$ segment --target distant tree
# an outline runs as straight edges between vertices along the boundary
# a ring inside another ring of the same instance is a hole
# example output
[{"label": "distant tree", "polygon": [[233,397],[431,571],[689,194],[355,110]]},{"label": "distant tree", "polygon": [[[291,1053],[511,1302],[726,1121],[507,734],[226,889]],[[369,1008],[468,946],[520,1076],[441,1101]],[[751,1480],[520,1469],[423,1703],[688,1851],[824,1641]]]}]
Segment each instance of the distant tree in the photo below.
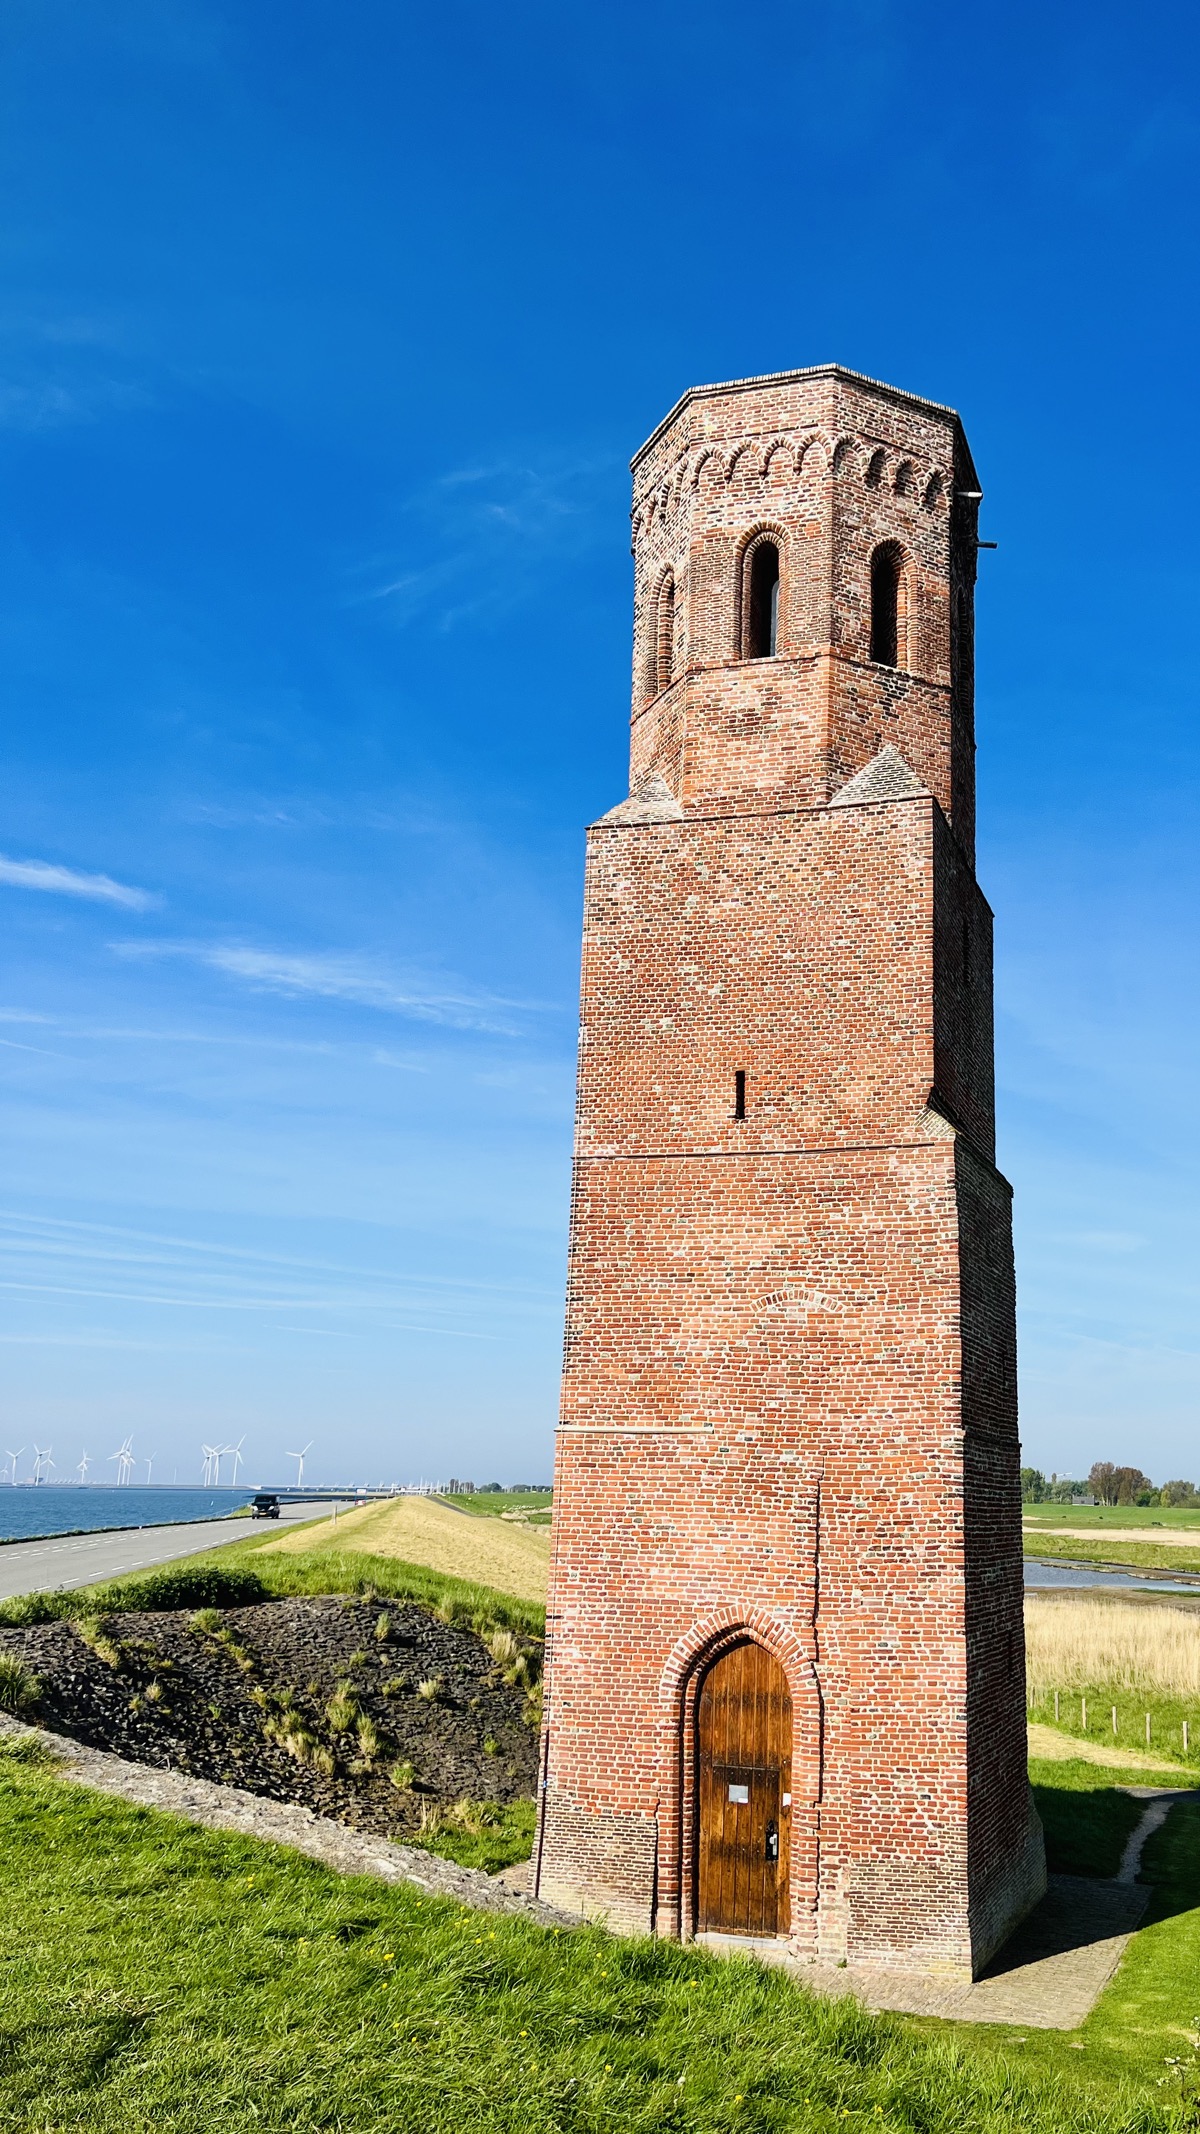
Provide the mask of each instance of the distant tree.
[{"label": "distant tree", "polygon": [[1088,1481],[1089,1490],[1100,1504],[1115,1504],[1117,1500],[1117,1489],[1119,1485],[1114,1480],[1117,1470],[1112,1462],[1100,1461],[1093,1464],[1089,1472]]},{"label": "distant tree", "polygon": [[499,1482],[493,1482],[481,1486],[479,1493],[503,1493],[502,1486]]},{"label": "distant tree", "polygon": [[1044,1474],[1034,1467],[1022,1467],[1020,1471],[1021,1497],[1024,1503],[1038,1503],[1047,1501],[1048,1488]]},{"label": "distant tree", "polygon": [[1117,1467],[1113,1479],[1116,1485],[1115,1503],[1120,1506],[1135,1505],[1144,1499],[1148,1504],[1153,1494],[1153,1486],[1148,1477],[1137,1467]]},{"label": "distant tree", "polygon": [[1165,1483],[1159,1494],[1159,1501],[1164,1507],[1194,1507],[1200,1503],[1200,1494],[1192,1482],[1184,1480],[1173,1480]]},{"label": "distant tree", "polygon": [[1082,1481],[1076,1481],[1063,1477],[1052,1481],[1049,1492],[1049,1498],[1051,1502],[1068,1504],[1087,1492],[1087,1484]]}]

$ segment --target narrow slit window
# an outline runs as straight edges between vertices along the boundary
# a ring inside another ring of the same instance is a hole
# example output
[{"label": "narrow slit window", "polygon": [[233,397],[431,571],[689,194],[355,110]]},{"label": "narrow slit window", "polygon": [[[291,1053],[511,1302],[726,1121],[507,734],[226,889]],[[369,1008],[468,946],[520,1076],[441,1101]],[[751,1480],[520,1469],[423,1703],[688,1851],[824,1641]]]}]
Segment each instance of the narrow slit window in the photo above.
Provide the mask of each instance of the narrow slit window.
[{"label": "narrow slit window", "polygon": [[734,1116],[735,1120],[744,1120],[746,1116],[746,1089],[747,1075],[745,1070],[736,1070],[735,1075],[735,1089]]},{"label": "narrow slit window", "polygon": [[749,552],[746,592],[746,624],[744,652],[748,658],[774,657],[777,653],[780,585],[780,555],[778,547],[773,541],[759,540]]},{"label": "narrow slit window", "polygon": [[871,560],[870,587],[870,658],[878,664],[893,668],[900,667],[904,653],[904,592],[902,555],[897,545],[889,542],[876,549]]},{"label": "narrow slit window", "polygon": [[673,575],[668,574],[659,590],[656,624],[656,688],[659,693],[669,686],[674,674],[675,590]]}]

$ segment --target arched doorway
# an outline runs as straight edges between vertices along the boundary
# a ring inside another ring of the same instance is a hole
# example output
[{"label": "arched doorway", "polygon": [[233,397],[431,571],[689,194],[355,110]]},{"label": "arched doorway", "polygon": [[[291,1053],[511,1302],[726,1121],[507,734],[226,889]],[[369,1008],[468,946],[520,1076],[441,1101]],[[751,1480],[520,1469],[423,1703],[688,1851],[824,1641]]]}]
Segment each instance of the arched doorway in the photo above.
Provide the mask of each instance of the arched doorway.
[{"label": "arched doorway", "polygon": [[788,1927],[790,1773],[792,1752],[792,1708],[787,1682],[779,1662],[762,1647],[747,1640],[717,1659],[704,1677],[697,1705],[697,1930],[761,1936],[785,1933]]}]

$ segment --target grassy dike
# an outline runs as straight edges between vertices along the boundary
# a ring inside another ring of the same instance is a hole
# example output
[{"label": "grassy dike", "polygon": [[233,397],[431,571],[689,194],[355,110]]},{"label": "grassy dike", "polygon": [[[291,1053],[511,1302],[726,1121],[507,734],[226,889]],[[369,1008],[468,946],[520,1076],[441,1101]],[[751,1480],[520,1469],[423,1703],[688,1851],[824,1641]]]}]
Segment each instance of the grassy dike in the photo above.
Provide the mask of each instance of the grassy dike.
[{"label": "grassy dike", "polygon": [[[312,1522],[313,1546],[293,1551],[272,1546],[280,1540],[277,1529],[126,1578],[62,1592],[38,1593],[0,1602],[0,1623],[14,1624],[144,1608],[248,1605],[256,1600],[307,1594],[365,1594],[412,1601],[443,1611],[447,1620],[485,1623],[539,1636],[544,1632],[544,1606],[453,1575],[361,1549],[339,1548],[325,1520]],[[306,1529],[290,1528],[288,1542]]]},{"label": "grassy dike", "polygon": [[882,2128],[970,2134],[1157,2134],[1182,2123],[1165,2091],[1045,2041],[1033,2065],[1005,2038],[866,2015],[851,2002],[819,2003],[776,1974],[661,1943],[614,1941],[595,1928],[556,1936],[520,1920],[490,1918],[411,1891],[332,1874],[283,1850],[209,1832],[63,1784],[36,1759],[0,1751],[0,1959],[8,1980],[0,2034],[0,2125],[34,2134],[204,2134],[204,2130],[337,2130],[345,2134],[743,2134]]}]

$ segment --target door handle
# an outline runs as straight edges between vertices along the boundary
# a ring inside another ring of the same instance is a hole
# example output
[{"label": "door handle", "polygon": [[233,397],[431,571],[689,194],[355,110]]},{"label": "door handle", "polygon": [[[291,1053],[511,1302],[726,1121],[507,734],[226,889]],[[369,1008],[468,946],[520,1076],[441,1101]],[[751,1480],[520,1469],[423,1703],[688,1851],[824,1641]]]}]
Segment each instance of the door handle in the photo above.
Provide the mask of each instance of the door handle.
[{"label": "door handle", "polygon": [[765,1859],[769,1862],[777,1862],[779,1857],[779,1835],[777,1822],[773,1820],[767,1824],[765,1839]]}]

